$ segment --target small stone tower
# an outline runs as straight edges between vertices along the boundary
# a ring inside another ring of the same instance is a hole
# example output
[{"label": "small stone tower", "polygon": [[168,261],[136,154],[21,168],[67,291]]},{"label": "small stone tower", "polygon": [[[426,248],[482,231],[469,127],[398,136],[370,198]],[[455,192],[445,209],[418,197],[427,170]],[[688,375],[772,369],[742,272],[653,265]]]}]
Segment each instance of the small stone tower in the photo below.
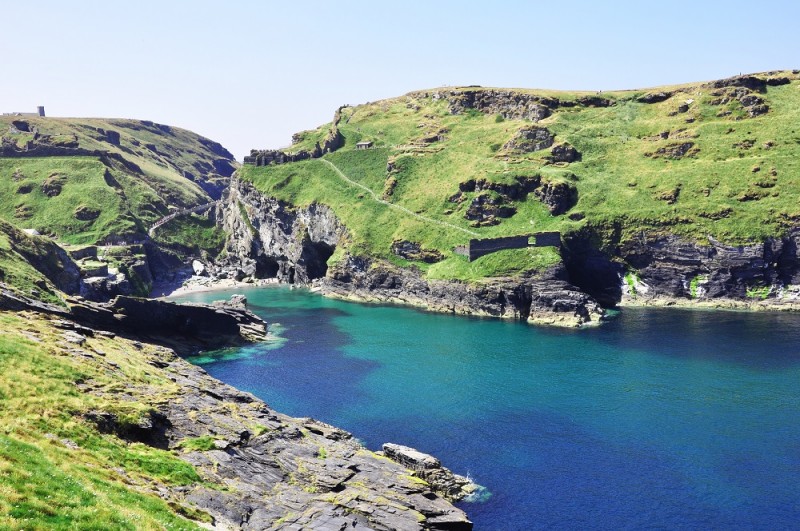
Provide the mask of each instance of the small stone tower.
[{"label": "small stone tower", "polygon": [[44,106],[39,106],[37,107],[38,115],[41,117],[45,117],[45,110]]}]

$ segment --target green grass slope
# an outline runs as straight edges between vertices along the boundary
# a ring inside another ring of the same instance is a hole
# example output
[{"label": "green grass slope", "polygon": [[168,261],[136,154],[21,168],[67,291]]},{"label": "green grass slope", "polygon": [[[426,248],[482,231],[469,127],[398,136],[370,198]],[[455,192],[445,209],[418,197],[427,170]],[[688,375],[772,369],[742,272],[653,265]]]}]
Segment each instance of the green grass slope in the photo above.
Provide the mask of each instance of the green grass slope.
[{"label": "green grass slope", "polygon": [[[45,275],[34,267],[32,256],[39,257],[39,262],[47,262],[48,258],[54,251],[54,245],[45,239],[26,235],[12,226],[0,220],[0,288],[10,290],[18,294],[51,303],[63,304],[59,291]],[[56,259],[51,261],[54,267],[58,266]]]},{"label": "green grass slope", "polygon": [[[702,242],[710,235],[726,243],[741,243],[783,234],[800,221],[800,76],[796,71],[769,73],[718,82],[599,94],[471,87],[447,88],[416,92],[397,98],[343,109],[339,128],[346,140],[345,146],[323,158],[267,167],[244,166],[239,174],[267,194],[300,205],[327,203],[350,229],[350,251],[408,264],[390,252],[392,241],[406,239],[443,253],[446,259],[435,264],[414,263],[431,278],[473,279],[538,270],[560,260],[553,249],[505,251],[502,258],[490,255],[469,263],[452,249],[472,237],[493,237],[553,230],[568,233],[588,227],[623,239],[644,232],[668,232]],[[466,217],[477,197],[513,209],[513,215],[482,223]],[[547,189],[577,194],[576,203],[554,212],[545,202]],[[520,138],[521,131],[546,127],[553,144],[533,151],[535,140]],[[526,178],[541,182],[536,190],[517,198],[502,188]],[[536,121],[519,118],[522,106],[532,98],[548,111]],[[328,125],[299,136],[295,151],[327,130]],[[567,163],[558,151],[568,145],[578,151],[577,159]],[[357,150],[358,141],[373,141],[373,149]],[[481,183],[477,188],[468,186],[471,180]]]},{"label": "green grass slope", "polygon": [[[159,400],[170,400],[177,391],[177,385],[140,357],[141,343],[137,348],[129,340],[97,336],[85,347],[103,355],[88,361],[65,346],[61,332],[44,318],[31,313],[0,312],[0,396],[3,406],[0,411],[0,525],[4,529],[198,529],[199,525],[177,514],[208,521],[209,516],[190,507],[166,502],[157,495],[159,489],[192,484],[202,481],[195,469],[172,452],[124,441],[112,435],[100,434],[82,415],[91,411],[106,411],[133,422],[149,413],[151,405],[116,398],[115,389],[125,385],[141,387],[143,395],[152,397],[151,404]],[[78,385],[89,385],[95,392],[89,393],[79,390]]]},{"label": "green grass slope", "polygon": [[218,198],[236,164],[232,155],[219,144],[188,131],[147,121],[99,119],[45,118],[25,116],[0,116],[2,143],[0,153],[0,218],[22,228],[31,228],[69,244],[84,244],[118,240],[133,240],[141,238],[153,222],[173,209],[202,204]]}]

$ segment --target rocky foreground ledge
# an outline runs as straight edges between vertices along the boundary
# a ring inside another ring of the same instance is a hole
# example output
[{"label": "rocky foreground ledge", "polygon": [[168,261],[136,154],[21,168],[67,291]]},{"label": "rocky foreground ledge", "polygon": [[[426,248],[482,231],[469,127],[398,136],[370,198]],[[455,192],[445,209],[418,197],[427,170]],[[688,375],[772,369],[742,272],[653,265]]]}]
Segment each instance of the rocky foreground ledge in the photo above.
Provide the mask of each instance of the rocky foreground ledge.
[{"label": "rocky foreground ledge", "polygon": [[[198,332],[201,343],[220,330],[230,335],[224,337],[240,341],[259,326],[241,306],[243,298],[216,307],[179,305],[162,301],[119,299],[104,306],[73,299],[69,309],[43,304],[0,290],[0,310],[24,315],[40,324],[25,331],[26,337],[40,343],[47,335],[61,338],[51,349],[51,355],[72,357],[84,368],[92,367],[109,379],[83,378],[74,383],[80,391],[96,398],[95,404],[143,404],[147,413],[134,420],[105,408],[74,413],[99,431],[127,441],[165,450],[192,464],[203,481],[180,485],[140,482],[120,469],[113,470],[137,484],[137,488],[159,496],[183,514],[203,514],[210,527],[218,529],[288,529],[469,530],[473,528],[465,513],[451,504],[477,489],[442,467],[438,460],[409,448],[407,452],[379,454],[366,449],[350,433],[310,418],[294,418],[278,413],[252,395],[224,384],[179,356],[161,340],[166,327],[183,326],[179,333]],[[112,345],[127,357],[109,359]],[[421,455],[421,467],[407,460]]]}]

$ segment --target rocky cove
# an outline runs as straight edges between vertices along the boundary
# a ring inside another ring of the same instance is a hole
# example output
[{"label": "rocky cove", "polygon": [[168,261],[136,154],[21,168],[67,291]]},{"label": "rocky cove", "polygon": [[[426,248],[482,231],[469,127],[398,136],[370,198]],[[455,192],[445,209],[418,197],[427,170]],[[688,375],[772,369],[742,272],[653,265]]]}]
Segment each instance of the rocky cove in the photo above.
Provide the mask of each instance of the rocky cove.
[{"label": "rocky cove", "polygon": [[619,229],[586,228],[563,236],[562,264],[519,278],[488,279],[479,283],[425,279],[418,270],[396,266],[385,260],[342,253],[327,265],[337,247],[347,243],[347,230],[329,207],[317,204],[299,208],[260,193],[250,184],[235,178],[217,210],[217,221],[229,235],[225,257],[208,267],[211,277],[240,280],[269,278],[281,283],[311,286],[328,296],[368,302],[393,302],[453,314],[489,316],[569,327],[599,323],[606,308],[628,305],[676,305],[721,308],[747,308],[757,310],[797,310],[800,293],[800,263],[797,253],[799,234],[796,230],[781,238],[770,238],[764,242],[737,246],[726,245],[711,238],[703,242],[687,240],[674,235],[643,231],[636,237],[621,238]]},{"label": "rocky cove", "polygon": [[601,306],[566,280],[566,269],[556,267],[537,276],[518,280],[498,279],[475,285],[456,281],[432,281],[424,279],[418,271],[395,266],[386,261],[347,254],[330,268],[327,263],[337,247],[347,240],[347,229],[338,220],[332,210],[323,205],[313,204],[306,208],[296,208],[284,202],[264,196],[251,185],[238,179],[234,179],[217,212],[217,219],[229,236],[225,257],[210,267],[210,274],[219,278],[273,278],[289,284],[312,285],[326,295],[363,301],[400,303],[448,313],[490,316],[521,320],[533,323],[575,326],[598,321],[602,314]]},{"label": "rocky cove", "polygon": [[[470,480],[447,470],[437,458],[401,445],[385,444],[382,452],[371,452],[348,432],[310,418],[295,418],[279,413],[261,401],[268,394],[251,395],[229,387],[180,357],[211,350],[212,368],[225,370],[227,355],[216,350],[229,347],[244,360],[252,356],[269,369],[259,374],[267,381],[276,365],[260,356],[270,341],[264,320],[248,311],[243,297],[207,305],[185,305],[135,298],[157,285],[156,294],[165,294],[190,275],[187,260],[152,238],[125,243],[111,261],[103,259],[111,246],[72,246],[66,251],[47,239],[29,239],[14,228],[5,228],[11,249],[24,258],[53,285],[41,281],[28,291],[34,296],[55,286],[50,295],[71,294],[64,301],[67,310],[6,292],[0,299],[0,310],[38,314],[59,340],[56,352],[118,376],[121,388],[105,387],[90,379],[77,378],[78,390],[94,397],[110,397],[133,403],[145,396],[152,397],[152,409],[134,421],[107,409],[81,411],[82,420],[127,442],[168,451],[193,465],[207,483],[176,486],[144,487],[176,507],[198,508],[219,527],[280,528],[471,529],[467,515],[449,503],[475,494],[477,487]],[[389,248],[376,255],[353,243],[357,227],[345,224],[347,210],[339,210],[341,218],[322,200],[295,205],[262,192],[238,173],[213,190],[223,195],[204,222],[227,238],[219,256],[204,249],[191,262],[196,281],[205,285],[273,283],[307,287],[330,298],[407,305],[443,314],[493,317],[511,321],[567,328],[588,327],[607,319],[607,309],[623,306],[678,306],[772,310],[800,310],[800,266],[797,254],[800,232],[786,224],[779,236],[733,245],[690,231],[670,233],[671,224],[689,223],[688,217],[663,218],[648,224],[637,218],[641,231],[624,216],[596,217],[581,212],[578,192],[586,193],[585,177],[566,170],[591,151],[579,151],[545,127],[527,125],[509,135],[511,141],[490,145],[495,158],[516,164],[528,156],[540,157],[548,172],[512,173],[450,182],[459,190],[447,200],[442,216],[459,215],[458,226],[441,220],[437,222],[476,237],[498,235],[497,226],[518,235],[519,220],[526,217],[527,197],[544,205],[551,216],[566,216],[568,231],[555,233],[558,263],[526,272],[467,281],[430,279],[423,265],[443,260],[449,249],[425,247],[436,240],[395,239]],[[338,109],[333,124],[313,147],[301,134],[294,140],[310,148],[289,155],[281,151],[254,152],[249,162],[254,166],[301,164],[320,158],[352,186],[361,188],[386,206],[431,222],[424,209],[410,210],[400,195],[413,156],[438,153],[454,131],[438,124],[436,114],[422,114],[425,121],[416,126],[422,140],[391,146],[398,151],[376,165],[375,175],[386,178],[382,195],[348,177],[331,162],[347,162],[347,153],[333,153],[357,138],[340,133],[355,114],[350,107]],[[469,90],[426,93],[423,98],[446,102],[449,114],[476,121],[482,115],[495,115],[489,126],[501,128],[504,120],[544,120],[566,108],[608,109],[617,105],[617,100],[588,96],[572,101],[498,91]],[[493,360],[482,368],[464,372],[482,376],[512,358],[538,363],[543,337],[566,338],[570,331],[515,326],[518,342],[499,348],[490,340],[488,352],[470,353],[462,365],[473,363],[471,358]],[[571,411],[556,419],[523,403],[524,422],[515,418],[516,410],[495,424],[478,410],[472,423],[450,435],[454,440],[487,430],[494,435],[515,424],[520,427],[517,440],[547,432],[548,423],[560,433],[573,424]],[[299,338],[312,344],[302,361],[313,369],[311,395],[326,386],[319,383],[319,374],[347,375],[355,365],[358,378],[389,363],[365,357],[358,362],[327,361],[329,371],[317,370],[315,350],[348,356],[344,339],[332,349],[318,347],[326,333]],[[112,339],[124,346],[131,361],[147,363],[146,377],[169,379],[175,387],[166,394],[119,370],[120,365],[105,358],[103,342]],[[510,459],[484,458],[485,446],[459,460],[461,447],[442,455],[442,461],[468,473],[473,462],[487,460],[482,477],[503,476]],[[397,424],[412,433],[418,424],[437,435],[451,417],[439,410],[421,414],[425,409],[421,401]],[[546,506],[525,512],[538,493],[526,491],[527,495],[481,522],[492,526],[512,512],[518,529],[528,526],[530,514],[546,514]],[[650,345],[652,324],[668,314],[634,313],[632,317],[581,332],[584,337],[625,326],[640,327],[639,314],[646,324],[642,344]],[[645,158],[691,159],[700,153],[691,141],[647,151]],[[424,343],[413,367],[433,368],[432,357],[445,364],[460,353]],[[357,435],[372,434],[370,425],[341,423],[325,409],[294,410],[297,415],[311,414],[352,430]],[[330,323],[323,331],[338,338],[336,321],[348,316],[346,303],[328,300],[341,306],[318,308]],[[594,372],[617,368],[617,352],[604,352],[605,363],[586,372],[572,394],[594,383]],[[445,402],[454,389],[470,389],[479,405],[484,385],[467,381],[447,388],[429,403]],[[389,424],[397,404],[412,402],[407,381],[376,423]],[[487,403],[489,408],[506,399],[504,388],[515,374],[498,375],[492,390],[501,394]],[[503,496],[518,486],[529,487],[532,468],[497,491]],[[682,190],[678,187],[652,192],[656,200],[674,204]],[[751,118],[770,112],[760,101],[744,94],[751,111]],[[431,338],[448,324],[433,319],[449,317],[426,315],[436,325],[417,335]],[[667,341],[679,342],[674,333],[692,324],[677,318],[674,331],[659,331]],[[333,390],[328,402],[339,404],[344,394],[336,381],[329,383]],[[518,391],[535,402],[537,389],[523,381]],[[592,403],[626,395],[600,389]],[[574,457],[570,439],[564,459],[549,463],[555,470]],[[648,105],[666,101],[673,93],[637,99]],[[479,445],[512,446],[508,439],[502,444],[484,434]],[[419,445],[412,440],[407,443],[440,454],[430,439]],[[652,138],[638,139],[644,143],[672,139],[670,131]],[[747,192],[736,201],[755,201],[767,196]],[[406,313],[381,329],[415,320]],[[458,333],[446,334],[445,343],[469,334],[463,327]],[[540,448],[533,461],[551,456],[551,448]],[[365,194],[355,191],[352,208],[359,208]],[[724,320],[706,316],[702,321],[718,328]],[[519,448],[515,460],[526,460],[529,446]],[[569,471],[568,477],[583,477],[586,467]],[[369,151],[351,150],[364,155],[363,164],[372,164]],[[699,216],[728,216],[729,210],[714,211]],[[568,362],[580,359],[581,347],[575,347]],[[247,379],[241,386],[235,377],[224,381],[246,390]],[[568,403],[572,397],[567,393],[551,404]],[[526,366],[525,380],[541,368]],[[406,443],[403,431],[388,439]],[[580,441],[597,426],[570,438]],[[593,500],[588,507],[605,507],[608,502]],[[516,325],[487,318],[497,327]],[[17,194],[27,195],[35,189],[25,185]],[[634,521],[637,515],[627,514],[620,525]],[[378,449],[384,441],[370,440],[370,448]],[[683,350],[705,352],[696,343]],[[618,474],[615,469],[605,480],[610,485]],[[601,462],[615,451],[604,447]],[[462,403],[452,409],[460,412],[472,406]],[[672,378],[667,371],[652,384]],[[554,375],[574,374],[569,366]],[[562,353],[563,345],[555,344],[551,352]],[[500,338],[505,331],[496,327],[492,333]],[[708,376],[715,379],[719,367],[713,367]],[[469,342],[484,347],[483,337]],[[621,444],[610,436],[609,448]],[[629,390],[629,382],[622,381],[619,389]],[[529,240],[525,234],[505,238]],[[245,373],[251,369],[246,364],[236,370]],[[530,155],[552,148],[549,155]],[[676,113],[688,113],[688,102]],[[765,151],[773,148],[775,143],[765,142]],[[101,155],[95,151],[72,155]],[[75,210],[81,220],[86,210]],[[473,325],[470,319],[452,319]],[[441,382],[450,382],[444,370]],[[387,308],[370,308],[378,314]],[[594,445],[580,449],[584,455]],[[677,129],[675,139],[686,131]],[[675,526],[697,522],[690,519]],[[751,150],[752,143],[740,143]],[[566,390],[571,382],[561,382]]]}]

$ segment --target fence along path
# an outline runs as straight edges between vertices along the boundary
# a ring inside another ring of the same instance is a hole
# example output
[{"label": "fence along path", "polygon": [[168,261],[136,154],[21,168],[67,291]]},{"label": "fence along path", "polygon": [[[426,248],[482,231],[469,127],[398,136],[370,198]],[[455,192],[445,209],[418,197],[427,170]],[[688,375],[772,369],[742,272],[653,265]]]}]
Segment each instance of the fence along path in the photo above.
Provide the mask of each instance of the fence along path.
[{"label": "fence along path", "polygon": [[213,201],[208,203],[171,213],[155,222],[148,230],[148,234],[151,238],[157,229],[172,220],[180,216],[192,213],[197,213],[217,205],[221,201]]},{"label": "fence along path", "polygon": [[335,171],[338,176],[346,182],[352,185],[362,189],[368,193],[374,201],[385,205],[389,207],[403,212],[408,215],[427,223],[435,224],[460,231],[475,237],[480,236],[476,232],[439,220],[427,217],[412,211],[404,207],[382,199],[370,188],[349,178],[334,164],[330,160],[324,159],[318,159],[330,166]]}]

